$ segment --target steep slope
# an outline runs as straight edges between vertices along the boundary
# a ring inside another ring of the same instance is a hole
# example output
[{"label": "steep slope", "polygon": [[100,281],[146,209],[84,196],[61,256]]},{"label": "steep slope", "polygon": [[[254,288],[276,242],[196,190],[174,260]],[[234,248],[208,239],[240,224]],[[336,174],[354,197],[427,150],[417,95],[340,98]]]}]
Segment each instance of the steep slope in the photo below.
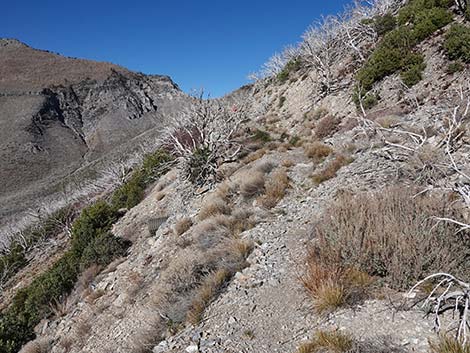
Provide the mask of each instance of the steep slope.
[{"label": "steep slope", "polygon": [[[116,65],[63,57],[59,55],[34,49],[16,40],[0,39],[0,160],[1,166],[0,177],[3,182],[0,188],[0,218],[5,224],[5,219],[33,205],[30,200],[59,188],[60,180],[78,169],[111,153],[121,158],[143,141],[140,137],[143,133],[147,139],[157,136],[165,118],[177,112],[184,105],[185,97],[168,76],[152,76],[134,73]],[[92,175],[98,170],[92,170],[87,174]],[[109,157],[108,162],[116,157]]]}]

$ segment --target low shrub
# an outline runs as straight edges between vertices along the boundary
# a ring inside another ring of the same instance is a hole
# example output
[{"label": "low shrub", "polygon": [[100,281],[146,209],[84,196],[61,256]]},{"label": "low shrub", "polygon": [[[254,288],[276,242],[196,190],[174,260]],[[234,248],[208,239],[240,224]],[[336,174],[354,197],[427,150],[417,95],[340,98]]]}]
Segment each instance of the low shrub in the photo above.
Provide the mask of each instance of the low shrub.
[{"label": "low shrub", "polygon": [[353,268],[379,278],[394,289],[406,289],[420,279],[431,273],[438,272],[447,272],[466,279],[470,274],[467,264],[470,257],[470,239],[467,234],[458,233],[458,226],[446,223],[437,223],[433,217],[445,216],[459,219],[460,211],[450,204],[444,196],[436,195],[413,197],[417,190],[396,187],[379,192],[362,194],[355,196],[345,193],[329,206],[315,227],[316,241],[310,254],[315,254],[315,261],[320,261],[323,266],[334,268]]},{"label": "low shrub", "polygon": [[266,143],[271,141],[272,139],[269,133],[265,131],[258,129],[256,129],[252,137],[253,140],[262,142]]},{"label": "low shrub", "polygon": [[260,198],[260,203],[265,207],[270,209],[277,205],[278,202],[284,198],[286,191],[289,186],[289,178],[286,171],[283,169],[279,169],[274,171],[272,175],[266,183],[264,193]]},{"label": "low shrub", "polygon": [[327,164],[323,169],[313,175],[312,178],[313,182],[318,185],[325,181],[329,180],[335,177],[337,172],[344,166],[352,162],[353,159],[351,157],[343,155],[344,154],[339,154],[330,161]]},{"label": "low shrub", "polygon": [[178,234],[178,236],[183,234],[190,229],[193,224],[193,223],[191,219],[192,218],[186,217],[177,221],[174,227],[174,231],[177,236]]},{"label": "low shrub", "polygon": [[312,143],[304,146],[304,152],[307,157],[313,159],[316,163],[320,162],[325,158],[329,156],[333,151],[333,149],[329,146],[320,142],[314,142]]},{"label": "low shrub", "polygon": [[470,28],[464,25],[460,24],[453,24],[446,35],[444,44],[444,48],[449,59],[454,60],[459,59],[466,63],[470,63]]},{"label": "low shrub", "polygon": [[395,17],[391,14],[386,14],[382,16],[378,16],[374,17],[373,22],[373,26],[376,32],[379,36],[382,36],[395,28],[397,24],[397,21]]},{"label": "low shrub", "polygon": [[259,194],[264,190],[265,182],[266,182],[264,173],[260,171],[254,170],[249,171],[245,172],[240,182],[240,192],[243,197],[248,198],[255,196]]},{"label": "low shrub", "polygon": [[284,67],[281,72],[277,75],[277,79],[280,84],[285,83],[290,77],[292,72],[293,73],[299,71],[302,67],[302,63],[300,59],[293,59],[288,62]]},{"label": "low shrub", "polygon": [[199,212],[198,217],[199,220],[203,220],[220,214],[230,214],[231,209],[226,200],[223,199],[217,196],[212,196],[206,198]]},{"label": "low shrub", "polygon": [[459,61],[455,61],[448,64],[446,71],[448,74],[452,74],[463,71],[464,69],[464,65]]},{"label": "low shrub", "polygon": [[344,353],[351,352],[354,347],[355,342],[350,335],[336,331],[317,331],[313,339],[308,342],[301,345],[297,351],[297,353],[319,353],[323,352],[334,353]]},{"label": "low shrub", "polygon": [[319,120],[315,128],[315,136],[321,139],[328,137],[338,130],[338,128],[340,121],[339,119],[332,115],[328,115]]}]

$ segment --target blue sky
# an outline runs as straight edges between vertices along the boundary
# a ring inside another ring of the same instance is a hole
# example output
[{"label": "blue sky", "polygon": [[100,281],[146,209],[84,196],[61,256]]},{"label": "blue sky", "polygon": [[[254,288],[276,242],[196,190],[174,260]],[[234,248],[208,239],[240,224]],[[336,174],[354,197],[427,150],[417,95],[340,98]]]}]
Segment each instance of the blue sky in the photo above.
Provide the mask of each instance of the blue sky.
[{"label": "blue sky", "polygon": [[293,0],[289,1],[247,0],[228,1],[220,0],[169,0],[165,1],[79,0],[28,0],[2,1],[2,19],[0,23],[0,37],[16,38],[34,47],[53,51],[67,56],[112,62],[136,71],[152,74],[168,74],[185,91],[203,88],[214,97],[227,93],[248,82],[247,75],[256,70],[275,52],[280,50],[286,45],[298,42],[302,33],[313,21],[321,16],[339,12],[349,1],[343,0],[318,1],[312,0]]}]

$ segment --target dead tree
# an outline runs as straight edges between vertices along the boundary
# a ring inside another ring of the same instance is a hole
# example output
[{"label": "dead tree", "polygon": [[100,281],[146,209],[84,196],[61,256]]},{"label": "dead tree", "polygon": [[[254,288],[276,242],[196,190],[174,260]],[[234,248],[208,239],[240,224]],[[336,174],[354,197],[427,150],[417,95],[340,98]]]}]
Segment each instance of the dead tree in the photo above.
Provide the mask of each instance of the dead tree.
[{"label": "dead tree", "polygon": [[241,145],[234,141],[234,136],[240,125],[246,116],[246,106],[227,106],[220,100],[204,99],[203,92],[195,98],[191,108],[180,116],[171,120],[162,140],[162,146],[167,149],[179,159],[179,164],[186,179],[197,185],[211,184],[215,182],[217,168],[223,163],[233,161],[241,149]]}]

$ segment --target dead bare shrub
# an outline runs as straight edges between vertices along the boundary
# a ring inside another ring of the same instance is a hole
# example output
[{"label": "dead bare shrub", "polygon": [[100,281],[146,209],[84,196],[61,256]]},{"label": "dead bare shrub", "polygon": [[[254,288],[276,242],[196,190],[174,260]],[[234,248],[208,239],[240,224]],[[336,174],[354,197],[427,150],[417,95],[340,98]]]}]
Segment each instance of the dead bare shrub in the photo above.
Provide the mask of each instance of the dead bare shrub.
[{"label": "dead bare shrub", "polygon": [[263,191],[265,184],[265,177],[264,173],[256,170],[250,170],[245,172],[241,178],[240,185],[240,192],[242,196],[246,198],[250,198],[259,194]]},{"label": "dead bare shrub", "polygon": [[52,312],[56,318],[60,318],[65,316],[69,313],[71,306],[71,304],[68,297],[65,297],[60,300],[55,300],[51,303],[50,304],[50,308]]},{"label": "dead bare shrub", "polygon": [[337,172],[344,166],[352,162],[353,159],[351,157],[341,154],[335,156],[332,160],[330,160],[324,168],[318,172],[313,175],[312,178],[313,182],[318,185],[325,181],[329,180],[335,177]]},{"label": "dead bare shrub", "polygon": [[340,122],[340,119],[332,115],[328,115],[319,120],[315,127],[315,136],[321,139],[328,137],[338,130]]},{"label": "dead bare shrub", "polygon": [[274,171],[272,175],[268,180],[265,185],[265,189],[264,193],[259,200],[261,204],[265,207],[270,209],[277,205],[278,202],[284,198],[286,191],[289,186],[289,178],[285,169],[279,169]]},{"label": "dead bare shrub", "polygon": [[333,151],[333,149],[329,146],[320,142],[313,142],[313,143],[305,145],[304,146],[304,152],[307,157],[312,159],[316,162],[319,162],[330,155]]},{"label": "dead bare shrub", "polygon": [[404,169],[405,175],[416,182],[424,185],[435,184],[440,179],[446,176],[449,172],[448,167],[445,167],[446,158],[444,151],[430,144],[425,144],[416,150],[408,159]]},{"label": "dead bare shrub", "polygon": [[193,223],[190,217],[185,217],[177,221],[174,227],[174,231],[177,236],[178,234],[178,236],[183,234],[190,229],[193,224]]},{"label": "dead bare shrub", "polygon": [[365,193],[354,196],[344,192],[338,199],[330,204],[317,223],[315,228],[316,240],[313,245],[312,254],[327,267],[339,265],[343,268],[354,268],[370,275],[379,277],[392,288],[399,289],[409,288],[413,284],[430,273],[441,272],[453,273],[462,278],[468,278],[470,270],[467,265],[470,254],[470,237],[462,232],[458,233],[458,225],[441,222],[437,223],[434,217],[451,214],[456,219],[461,212],[456,206],[448,203],[446,197],[436,194],[414,197],[418,191],[403,186],[390,188],[374,193]]}]

